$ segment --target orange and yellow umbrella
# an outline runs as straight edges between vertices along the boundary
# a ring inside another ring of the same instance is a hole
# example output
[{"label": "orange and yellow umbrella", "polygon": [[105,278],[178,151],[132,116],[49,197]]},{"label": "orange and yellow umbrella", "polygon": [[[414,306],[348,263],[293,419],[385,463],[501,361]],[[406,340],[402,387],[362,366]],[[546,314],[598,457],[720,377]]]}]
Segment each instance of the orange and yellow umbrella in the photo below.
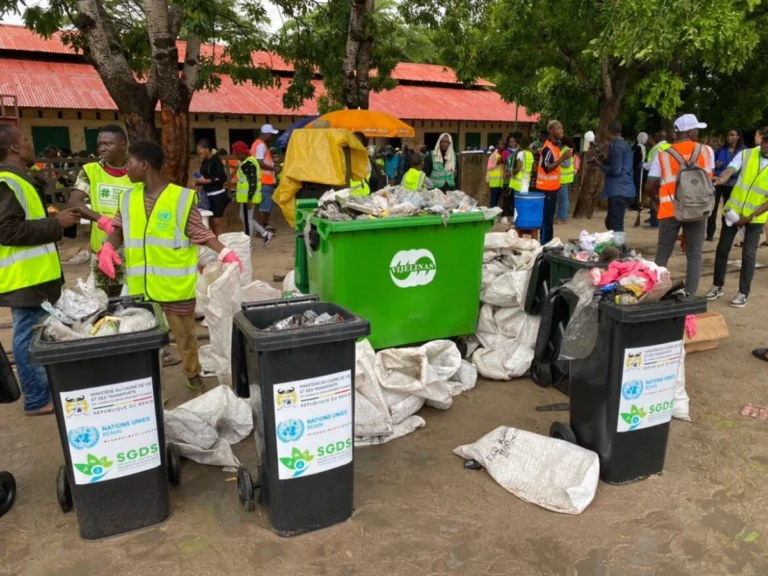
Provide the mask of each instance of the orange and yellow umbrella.
[{"label": "orange and yellow umbrella", "polygon": [[333,128],[346,129],[353,132],[360,132],[369,137],[382,137],[387,138],[396,137],[409,138],[415,136],[415,129],[398,119],[385,113],[371,110],[352,110],[346,109],[328,113],[315,120],[312,125],[322,121],[329,123],[327,127]]}]

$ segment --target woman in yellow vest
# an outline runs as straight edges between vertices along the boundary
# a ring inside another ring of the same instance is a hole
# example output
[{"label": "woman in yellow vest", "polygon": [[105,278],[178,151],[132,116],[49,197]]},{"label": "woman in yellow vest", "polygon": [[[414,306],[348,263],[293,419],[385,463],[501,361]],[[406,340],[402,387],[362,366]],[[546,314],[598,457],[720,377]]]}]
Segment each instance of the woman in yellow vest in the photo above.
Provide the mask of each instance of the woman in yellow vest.
[{"label": "woman in yellow vest", "polygon": [[420,153],[412,153],[409,158],[409,163],[410,167],[402,179],[402,186],[408,190],[415,191],[420,191],[434,188],[431,181],[422,170],[423,159]]},{"label": "woman in yellow vest", "polygon": [[[91,221],[90,246],[92,254],[91,263],[94,272],[97,267],[97,254],[112,229],[111,219],[117,211],[119,195],[132,187],[126,172],[127,137],[123,129],[116,125],[106,125],[99,129],[97,140],[97,148],[100,159],[96,162],[85,164],[79,174],[70,195],[69,206],[77,208],[83,217]],[[105,290],[110,297],[120,296],[120,287],[116,289],[97,276],[96,285]],[[90,199],[90,208],[85,204]]]},{"label": "woman in yellow vest", "polygon": [[[575,159],[572,157],[564,161],[561,165],[560,189],[558,193],[557,209],[555,223],[560,224],[566,223],[569,211],[569,193],[575,177]],[[572,152],[573,144],[572,140],[565,140],[565,144],[561,149],[561,153],[571,150]]]},{"label": "woman in yellow vest", "polygon": [[130,295],[139,295],[161,304],[171,330],[177,343],[190,390],[200,392],[203,388],[195,328],[195,286],[198,274],[198,245],[204,245],[218,253],[220,262],[237,264],[242,272],[243,266],[236,254],[219,242],[213,233],[203,225],[202,217],[194,203],[195,191],[169,183],[160,173],[164,157],[163,149],[154,142],[140,141],[130,147],[128,161],[128,175],[135,188],[121,194],[118,211],[113,220],[114,229],[98,254],[99,269],[110,278],[115,278],[115,265],[121,265],[122,261],[115,250],[124,244],[127,285]]},{"label": "woman in yellow vest", "polygon": [[496,207],[500,198],[504,183],[504,164],[502,160],[502,153],[504,149],[504,143],[503,139],[499,139],[495,149],[491,151],[488,159],[487,166],[486,181],[490,190],[490,194],[489,207]]},{"label": "woman in yellow vest", "polygon": [[28,354],[35,327],[46,314],[41,306],[43,301],[55,302],[60,296],[64,280],[55,242],[62,240],[63,230],[77,224],[81,216],[75,209],[61,210],[54,219],[48,217],[40,194],[27,175],[27,166],[36,159],[31,144],[16,127],[0,123],[0,306],[10,308],[13,322],[13,352],[19,380],[24,397],[24,410],[27,415],[33,416],[53,413],[53,405],[45,370],[42,366],[30,364]]},{"label": "woman in yellow vest", "polygon": [[232,149],[239,162],[236,173],[236,192],[235,196],[236,202],[242,205],[244,226],[245,233],[251,238],[256,234],[263,239],[263,246],[266,247],[274,236],[274,232],[266,230],[253,218],[254,204],[259,204],[262,200],[261,168],[256,158],[250,155],[248,145],[241,140],[233,144]]}]

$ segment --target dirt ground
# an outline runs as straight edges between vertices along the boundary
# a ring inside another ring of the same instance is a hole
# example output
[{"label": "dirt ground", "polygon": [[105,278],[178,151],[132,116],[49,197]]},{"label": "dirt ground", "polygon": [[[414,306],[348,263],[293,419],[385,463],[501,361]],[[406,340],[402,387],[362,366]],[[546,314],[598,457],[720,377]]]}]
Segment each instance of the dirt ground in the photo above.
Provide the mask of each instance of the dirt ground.
[{"label": "dirt ground", "polygon": [[[534,406],[566,400],[558,391],[536,387],[527,377],[509,382],[479,381],[475,389],[457,398],[449,411],[422,410],[427,426],[386,445],[355,450],[355,513],[349,522],[292,539],[274,535],[261,512],[248,513],[239,509],[233,473],[184,461],[182,486],[171,490],[172,516],[163,525],[94,543],[79,539],[75,514],[61,514],[55,498],[55,474],[63,459],[54,418],[24,418],[21,404],[0,406],[0,468],[12,471],[18,480],[17,504],[0,522],[0,574],[40,576],[270,574],[274,576],[301,574],[337,576],[376,575],[500,574],[526,576],[700,576],[768,574],[768,423],[738,415],[744,403],[767,404],[765,365],[750,355],[751,348],[768,344],[768,274],[757,271],[749,305],[740,311],[727,305],[737,287],[737,274],[728,274],[727,296],[709,307],[726,316],[732,335],[716,350],[688,356],[687,377],[693,423],[673,421],[664,475],[624,486],[600,484],[594,501],[581,516],[563,516],[524,502],[503,490],[483,471],[467,471],[452,449],[476,440],[501,424],[546,434],[552,420],[565,418],[565,413],[538,413]],[[254,247],[254,278],[269,280],[292,269],[293,236],[284,227],[269,248]],[[172,407],[189,398],[178,366],[164,370],[164,386]],[[655,232],[632,227],[634,215],[627,218],[629,243],[649,257],[655,251]],[[561,238],[575,237],[581,229],[603,230],[602,214],[591,220],[575,220],[555,230]],[[711,284],[715,243],[706,243],[702,294]],[[234,447],[239,459],[253,468],[256,452],[251,438]],[[10,316],[5,309],[0,315],[0,341],[10,349]],[[68,280],[87,274],[85,266],[64,266]],[[684,260],[678,252],[669,266],[679,276]],[[758,262],[768,263],[768,248],[760,248]]]}]

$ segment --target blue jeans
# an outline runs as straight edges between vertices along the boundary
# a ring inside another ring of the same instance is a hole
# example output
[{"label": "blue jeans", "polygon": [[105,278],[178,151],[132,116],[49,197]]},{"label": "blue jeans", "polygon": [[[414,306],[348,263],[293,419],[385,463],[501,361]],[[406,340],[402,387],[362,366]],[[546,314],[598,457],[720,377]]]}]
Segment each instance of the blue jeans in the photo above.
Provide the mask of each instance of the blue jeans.
[{"label": "blue jeans", "polygon": [[570,184],[561,184],[560,190],[557,195],[558,196],[557,209],[556,217],[561,220],[565,221],[567,219],[569,211],[569,192]]},{"label": "blue jeans", "polygon": [[273,207],[273,202],[272,198],[275,190],[275,185],[262,185],[262,191],[261,189],[262,199],[259,205],[259,212],[270,213]]},{"label": "blue jeans", "polygon": [[550,192],[544,192],[544,200],[543,223],[540,236],[540,243],[542,246],[554,238],[554,219],[556,210],[558,191],[554,191]]},{"label": "blue jeans", "polygon": [[20,384],[23,393],[24,411],[33,411],[41,408],[51,402],[51,396],[46,372],[43,366],[29,364],[29,348],[34,334],[33,327],[39,323],[46,313],[41,307],[25,307],[23,308],[12,308],[13,330],[13,339],[12,346]]},{"label": "blue jeans", "polygon": [[657,216],[657,212],[653,204],[651,204],[650,211],[649,225],[654,228],[657,228],[659,225],[659,221]]},{"label": "blue jeans", "polygon": [[501,196],[502,188],[498,187],[491,187],[490,190],[490,197],[489,208],[497,207],[500,196]]}]

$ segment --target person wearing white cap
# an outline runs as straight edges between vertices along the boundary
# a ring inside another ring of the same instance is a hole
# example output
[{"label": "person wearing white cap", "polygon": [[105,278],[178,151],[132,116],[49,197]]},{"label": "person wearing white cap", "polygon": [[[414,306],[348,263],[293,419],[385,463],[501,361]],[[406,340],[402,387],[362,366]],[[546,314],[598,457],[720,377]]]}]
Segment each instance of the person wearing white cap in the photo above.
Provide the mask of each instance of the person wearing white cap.
[{"label": "person wearing white cap", "polygon": [[271,124],[265,124],[261,127],[259,138],[255,140],[251,148],[251,156],[255,157],[261,169],[262,198],[259,204],[258,223],[262,226],[266,228],[268,225],[269,216],[273,206],[272,197],[275,190],[276,180],[276,176],[281,170],[281,166],[275,165],[269,147],[275,135],[279,133]]},{"label": "person wearing white cap", "polygon": [[[699,129],[706,128],[706,124],[701,122],[692,114],[684,114],[673,123],[678,136],[676,141],[667,149],[659,152],[652,161],[645,190],[652,203],[656,208],[659,221],[659,234],[655,264],[662,266],[666,266],[675,246],[680,229],[682,228],[687,264],[685,284],[689,294],[695,294],[699,283],[702,261],[702,251],[710,209],[702,219],[680,221],[675,218],[675,204],[677,176],[682,166],[678,159],[694,163],[699,167],[711,178],[714,170],[714,151],[708,146],[697,142]],[[714,190],[710,182],[702,182],[702,189],[708,186]]]}]

